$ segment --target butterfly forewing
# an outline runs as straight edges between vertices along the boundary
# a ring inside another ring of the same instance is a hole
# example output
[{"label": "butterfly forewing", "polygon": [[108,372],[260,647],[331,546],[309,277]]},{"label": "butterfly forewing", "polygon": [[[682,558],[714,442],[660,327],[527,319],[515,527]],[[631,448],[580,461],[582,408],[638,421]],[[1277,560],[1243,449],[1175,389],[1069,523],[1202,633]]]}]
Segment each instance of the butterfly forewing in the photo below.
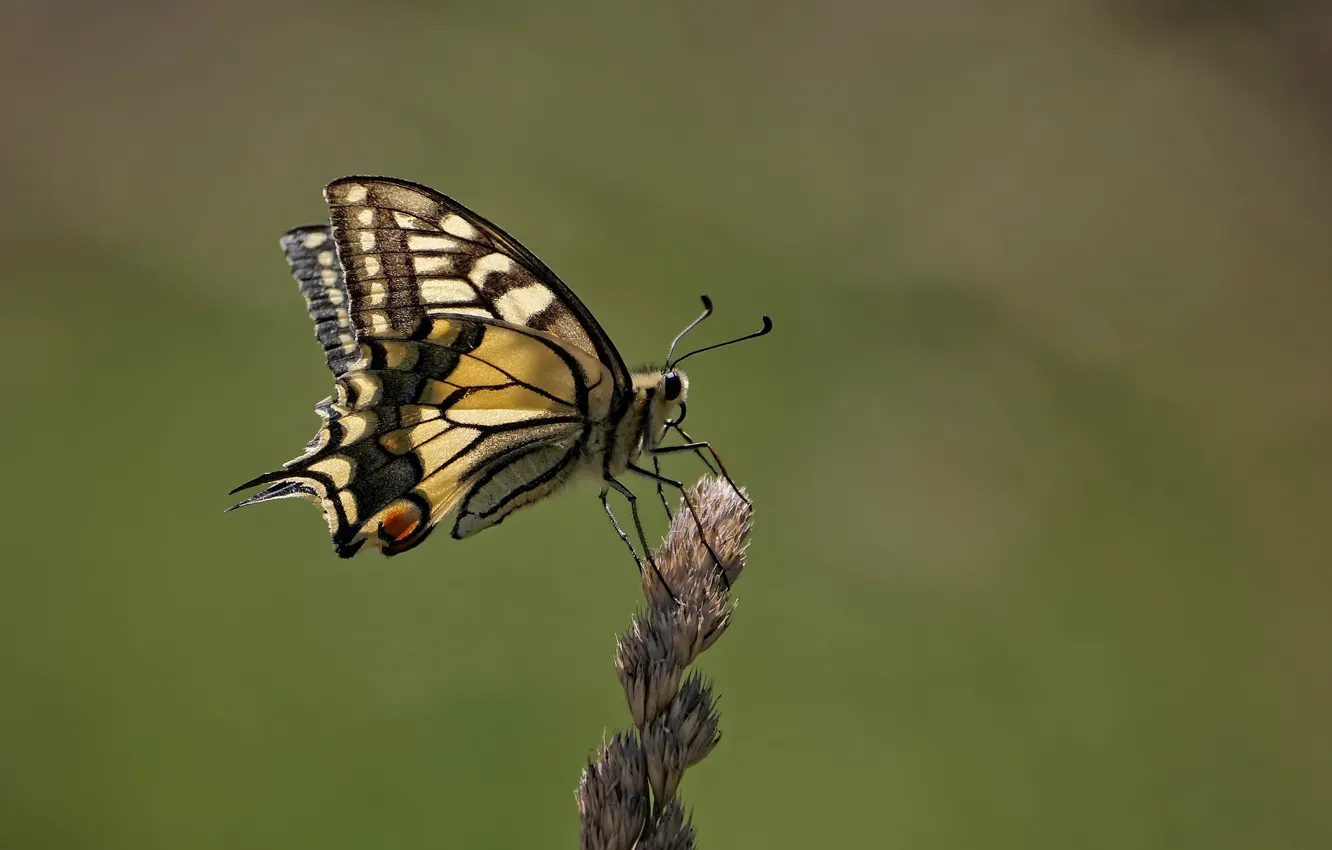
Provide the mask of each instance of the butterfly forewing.
[{"label": "butterfly forewing", "polygon": [[601,389],[608,394],[629,387],[629,375],[619,354],[583,304],[543,263],[498,227],[449,198],[420,185],[386,178],[348,177],[330,184],[325,191],[336,241],[352,303],[351,320],[359,336],[429,338],[431,319],[446,314],[475,315],[546,332],[604,363],[613,383]]},{"label": "butterfly forewing", "polygon": [[326,225],[313,225],[294,229],[283,235],[281,245],[307,305],[307,310],[315,325],[316,338],[324,349],[328,366],[335,376],[343,374],[357,357],[355,335],[349,316],[350,300],[337,255],[331,228]]}]

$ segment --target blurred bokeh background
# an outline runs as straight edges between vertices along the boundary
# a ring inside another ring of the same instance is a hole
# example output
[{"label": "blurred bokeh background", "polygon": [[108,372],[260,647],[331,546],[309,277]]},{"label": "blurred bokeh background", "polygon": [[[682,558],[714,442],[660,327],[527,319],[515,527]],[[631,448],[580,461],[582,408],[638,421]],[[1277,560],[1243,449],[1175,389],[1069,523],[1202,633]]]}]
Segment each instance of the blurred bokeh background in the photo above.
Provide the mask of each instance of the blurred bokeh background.
[{"label": "blurred bokeh background", "polygon": [[637,600],[636,578],[587,484],[462,544],[440,536],[405,558],[336,560],[317,510],[296,501],[223,516],[230,487],[299,453],[330,383],[276,236],[324,215],[320,188],[342,174],[383,172],[451,193],[514,233],[572,284],[635,363],[657,359],[707,291],[719,306],[702,337],[746,332],[769,312],[776,334],[692,362],[691,430],[715,442],[757,501],[757,528],[735,628],[701,663],[722,691],[723,745],[684,782],[703,847],[1312,848],[1331,846],[1332,356],[1332,20],[1324,3],[1072,0],[793,3],[565,4],[27,2],[0,12],[2,305],[0,505],[8,527],[0,565],[0,846],[10,849],[576,847],[575,783],[588,752],[628,717],[610,664],[614,637]]}]

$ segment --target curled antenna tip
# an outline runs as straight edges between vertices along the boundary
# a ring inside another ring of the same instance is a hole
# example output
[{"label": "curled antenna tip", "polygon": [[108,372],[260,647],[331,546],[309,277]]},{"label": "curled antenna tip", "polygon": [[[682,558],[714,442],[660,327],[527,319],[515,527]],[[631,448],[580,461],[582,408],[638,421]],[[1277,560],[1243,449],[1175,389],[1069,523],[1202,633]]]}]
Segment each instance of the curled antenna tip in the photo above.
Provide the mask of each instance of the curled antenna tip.
[{"label": "curled antenna tip", "polygon": [[693,355],[703,352],[766,335],[772,330],[772,322],[769,316],[762,316],[763,324],[762,330],[739,337],[693,350],[673,360],[670,357],[674,350],[675,345],[682,336],[710,314],[711,310],[711,303],[704,296],[707,307],[703,315],[681,333],[672,344],[667,360],[668,368],[674,367]]},{"label": "curled antenna tip", "polygon": [[704,312],[690,323],[687,327],[678,334],[672,342],[669,348],[665,362],[666,368],[670,368],[672,364],[672,358],[675,347],[690,331],[711,315],[713,308],[711,300],[706,294],[702,294],[701,298],[704,305]]}]

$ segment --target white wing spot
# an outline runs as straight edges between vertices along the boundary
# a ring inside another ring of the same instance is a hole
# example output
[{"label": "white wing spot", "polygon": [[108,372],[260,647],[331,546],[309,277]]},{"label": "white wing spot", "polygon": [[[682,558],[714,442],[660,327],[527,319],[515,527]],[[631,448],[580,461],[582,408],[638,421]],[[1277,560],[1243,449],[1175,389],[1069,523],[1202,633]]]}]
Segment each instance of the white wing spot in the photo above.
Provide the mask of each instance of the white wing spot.
[{"label": "white wing spot", "polygon": [[390,321],[385,313],[376,311],[377,312],[369,312],[364,314],[364,320],[372,334],[383,334],[387,332],[391,329]]},{"label": "white wing spot", "polygon": [[335,288],[330,288],[327,294],[329,302],[336,306],[342,304],[344,300],[343,292],[339,289]]},{"label": "white wing spot", "polygon": [[444,231],[457,237],[471,241],[479,241],[481,234],[475,227],[459,215],[451,213],[441,217],[440,226]]},{"label": "white wing spot", "polygon": [[380,280],[375,280],[368,283],[368,290],[365,307],[382,307],[387,306],[389,293],[388,288],[384,281]]},{"label": "white wing spot", "polygon": [[360,224],[366,226],[371,226],[374,221],[374,209],[370,208],[361,209],[357,214],[357,219]]},{"label": "white wing spot", "polygon": [[318,253],[317,258],[316,258],[319,265],[325,267],[332,267],[334,260],[334,251],[325,250]]},{"label": "white wing spot", "polygon": [[419,279],[418,284],[420,295],[424,303],[442,304],[475,301],[477,296],[475,290],[465,281],[458,279]]},{"label": "white wing spot", "polygon": [[347,521],[350,525],[356,523],[358,518],[357,506],[354,494],[348,490],[342,490],[337,494]]},{"label": "white wing spot", "polygon": [[330,268],[324,268],[320,270],[321,278],[321,282],[327,287],[333,287],[337,279],[337,272]]},{"label": "white wing spot", "polygon": [[327,475],[332,481],[335,487],[340,488],[345,487],[351,480],[353,466],[351,461],[347,458],[339,455],[333,455],[307,467],[310,471]]},{"label": "white wing spot", "polygon": [[515,267],[514,261],[506,255],[498,253],[490,253],[477,260],[473,265],[469,273],[469,279],[479,287],[483,287],[487,276],[493,273],[507,274],[512,272]]},{"label": "white wing spot", "polygon": [[428,235],[408,235],[407,240],[407,248],[412,251],[445,251],[456,250],[459,246],[456,240],[446,236]]},{"label": "white wing spot", "polygon": [[324,244],[328,239],[328,233],[316,231],[308,233],[305,237],[304,242],[305,247],[311,249],[316,248]]},{"label": "white wing spot", "polygon": [[380,261],[377,256],[370,255],[362,257],[362,271],[365,277],[375,277],[380,273],[381,267]]},{"label": "white wing spot", "polygon": [[367,190],[365,186],[358,184],[349,184],[342,187],[344,201],[350,203],[358,203],[364,200],[367,196]]},{"label": "white wing spot", "polygon": [[339,423],[341,430],[340,446],[345,446],[357,442],[370,432],[377,422],[377,415],[372,411],[362,411],[352,415],[341,417]]},{"label": "white wing spot", "polygon": [[447,273],[451,271],[453,264],[452,257],[448,255],[414,255],[412,258],[413,268],[416,274],[430,274]]},{"label": "white wing spot", "polygon": [[466,315],[493,318],[491,312],[485,308],[477,307],[446,307],[448,306],[426,310],[429,316]]},{"label": "white wing spot", "polygon": [[393,211],[393,216],[398,227],[403,229],[414,230],[433,230],[434,228],[418,218],[410,214],[397,211]]},{"label": "white wing spot", "polygon": [[360,243],[363,251],[371,251],[375,249],[376,241],[375,233],[371,231],[365,231],[360,234]]},{"label": "white wing spot", "polygon": [[549,306],[554,299],[554,292],[548,287],[541,284],[534,284],[529,286],[508,291],[495,302],[495,308],[501,318],[515,324],[525,324],[529,319]]}]

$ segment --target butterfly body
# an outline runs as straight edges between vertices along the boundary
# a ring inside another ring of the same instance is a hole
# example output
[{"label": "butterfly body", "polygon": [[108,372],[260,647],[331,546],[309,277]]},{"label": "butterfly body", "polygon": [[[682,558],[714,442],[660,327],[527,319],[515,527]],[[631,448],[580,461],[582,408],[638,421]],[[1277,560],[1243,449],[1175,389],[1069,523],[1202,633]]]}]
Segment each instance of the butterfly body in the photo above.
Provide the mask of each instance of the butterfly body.
[{"label": "butterfly body", "polygon": [[[610,444],[592,444],[588,458],[598,450],[602,455],[601,472],[612,477],[618,477],[626,473],[631,465],[657,446],[664,434],[667,423],[685,401],[687,393],[687,380],[680,370],[666,370],[658,372],[639,372],[632,376],[633,394],[628,407],[615,428],[606,432]],[[678,389],[673,395],[668,386],[667,375],[676,375],[680,381]]]},{"label": "butterfly body", "polygon": [[282,240],[336,382],[336,394],[315,407],[325,422],[302,456],[237,488],[267,485],[240,506],[283,498],[305,498],[322,507],[337,554],[349,558],[368,542],[389,556],[418,546],[438,524],[448,524],[459,539],[499,523],[514,511],[550,495],[581,474],[601,480],[603,504],[609,488],[628,493],[614,478],[636,469],[638,458],[655,450],[685,399],[688,381],[674,368],[630,374],[609,338],[578,299],[544,264],[499,228],[449,198],[415,184],[387,178],[353,177],[335,181],[325,191],[333,225],[298,228]]}]

